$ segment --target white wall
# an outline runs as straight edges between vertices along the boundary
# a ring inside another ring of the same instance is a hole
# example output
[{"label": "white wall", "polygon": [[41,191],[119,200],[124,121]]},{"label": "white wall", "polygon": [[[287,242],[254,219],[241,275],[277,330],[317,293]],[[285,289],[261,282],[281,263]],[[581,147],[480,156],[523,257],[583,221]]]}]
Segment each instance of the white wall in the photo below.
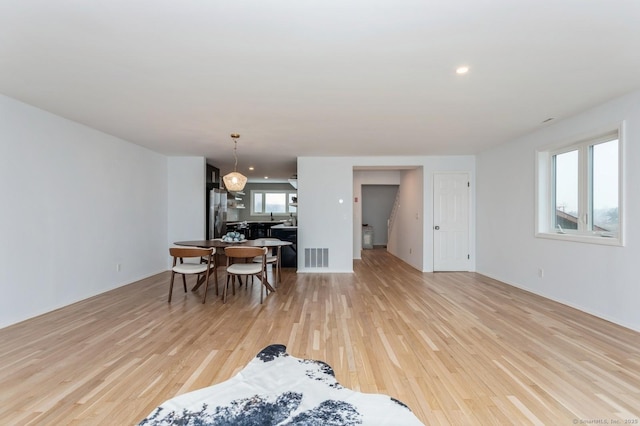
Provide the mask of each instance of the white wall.
[{"label": "white wall", "polygon": [[[359,255],[358,245],[361,238],[361,217],[359,223],[354,223],[357,219],[353,208],[355,188],[362,183],[355,181],[354,168],[381,167],[414,170],[404,170],[401,175],[401,192],[404,179],[408,179],[405,184],[413,186],[418,193],[410,199],[422,205],[418,207],[407,206],[415,220],[416,212],[422,231],[420,247],[412,249],[411,257],[405,260],[420,270],[433,271],[432,186],[432,174],[439,171],[468,171],[473,181],[475,177],[475,160],[473,156],[420,157],[298,157],[298,204],[299,216],[298,241],[298,272],[317,272],[317,269],[304,269],[304,248],[330,248],[330,268],[321,270],[327,272],[353,272],[353,259]],[[470,229],[470,247],[472,247],[472,263],[474,268],[475,253],[473,249],[475,242],[475,198],[472,186]],[[409,240],[400,238],[399,243],[406,245],[410,244]],[[410,227],[414,237],[416,227]],[[420,260],[412,261],[413,256],[418,256]],[[338,199],[343,199],[343,204],[338,203]]]},{"label": "white wall", "polygon": [[[167,215],[167,162],[166,157],[87,127],[0,95],[0,286],[3,296],[0,300],[0,328],[9,325],[154,274],[166,269]],[[116,264],[121,264],[121,272],[116,272]]]},{"label": "white wall", "polygon": [[[298,184],[298,225],[297,246],[298,272],[353,272],[352,256],[353,248],[353,167],[351,158],[337,157],[322,158],[316,157],[299,157],[297,166]],[[317,269],[304,267],[304,248],[329,248],[329,268]]]},{"label": "white wall", "polygon": [[[478,272],[574,307],[636,330],[640,330],[640,289],[637,265],[640,254],[640,228],[636,223],[640,215],[640,168],[634,166],[640,161],[640,92],[635,92],[570,118],[565,119],[510,143],[480,154],[477,161],[477,219],[479,224],[477,234]],[[604,126],[616,124],[626,119],[626,196],[625,200],[626,234],[626,247],[617,247],[534,238],[535,175],[534,150],[553,143],[572,141]],[[544,278],[538,278],[538,268],[544,268]]]},{"label": "white wall", "polygon": [[206,210],[205,206],[206,198],[206,182],[205,178],[206,170],[206,159],[202,157],[168,157],[168,246],[178,241],[206,239]]},{"label": "white wall", "polygon": [[426,212],[431,203],[425,204],[426,199],[432,199],[430,191],[425,191],[424,180],[424,172],[423,167],[411,170],[406,170],[401,173],[401,180],[399,190],[399,205],[395,221],[387,246],[389,252],[420,271],[434,268],[426,266],[432,264],[432,244],[426,242],[433,240],[430,232],[425,235],[424,229],[432,230],[432,226],[425,226],[425,218],[429,216]]}]

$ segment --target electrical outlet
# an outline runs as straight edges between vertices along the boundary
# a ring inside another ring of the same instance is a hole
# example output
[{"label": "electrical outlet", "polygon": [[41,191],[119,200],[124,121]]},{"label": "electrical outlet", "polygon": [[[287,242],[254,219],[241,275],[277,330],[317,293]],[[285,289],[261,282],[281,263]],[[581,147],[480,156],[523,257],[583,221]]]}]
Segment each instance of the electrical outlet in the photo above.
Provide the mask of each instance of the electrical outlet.
[{"label": "electrical outlet", "polygon": [[121,265],[122,264],[118,263],[116,265],[116,272],[121,272]]},{"label": "electrical outlet", "polygon": [[543,278],[544,276],[544,269],[542,268],[538,268],[538,276],[539,278]]}]

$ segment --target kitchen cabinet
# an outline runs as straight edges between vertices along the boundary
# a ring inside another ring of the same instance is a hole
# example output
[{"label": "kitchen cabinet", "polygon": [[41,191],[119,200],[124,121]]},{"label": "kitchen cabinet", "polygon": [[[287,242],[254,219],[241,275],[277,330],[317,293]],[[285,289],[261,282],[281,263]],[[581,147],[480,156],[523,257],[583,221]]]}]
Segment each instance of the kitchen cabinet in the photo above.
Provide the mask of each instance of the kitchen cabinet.
[{"label": "kitchen cabinet", "polygon": [[278,222],[266,221],[265,222],[259,221],[251,221],[247,222],[227,222],[227,229],[239,232],[245,235],[246,238],[251,240],[260,238],[264,238],[270,236],[269,228]]},{"label": "kitchen cabinet", "polygon": [[281,254],[282,266],[296,268],[297,266],[297,226],[290,226],[281,224],[270,227],[272,237],[280,239],[280,240],[292,242],[292,246],[283,246]]}]

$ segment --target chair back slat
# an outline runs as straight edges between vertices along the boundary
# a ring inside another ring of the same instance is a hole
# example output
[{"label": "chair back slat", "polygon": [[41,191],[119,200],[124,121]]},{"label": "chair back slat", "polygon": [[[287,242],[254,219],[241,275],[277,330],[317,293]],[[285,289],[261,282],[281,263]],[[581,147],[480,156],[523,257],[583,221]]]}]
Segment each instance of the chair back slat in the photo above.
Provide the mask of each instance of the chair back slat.
[{"label": "chair back slat", "polygon": [[268,248],[256,247],[233,246],[229,247],[225,247],[225,255],[229,258],[252,258],[256,256],[263,256],[268,252]]},{"label": "chair back slat", "polygon": [[215,248],[178,247],[171,247],[169,250],[171,256],[181,258],[202,257],[206,257],[215,254]]}]

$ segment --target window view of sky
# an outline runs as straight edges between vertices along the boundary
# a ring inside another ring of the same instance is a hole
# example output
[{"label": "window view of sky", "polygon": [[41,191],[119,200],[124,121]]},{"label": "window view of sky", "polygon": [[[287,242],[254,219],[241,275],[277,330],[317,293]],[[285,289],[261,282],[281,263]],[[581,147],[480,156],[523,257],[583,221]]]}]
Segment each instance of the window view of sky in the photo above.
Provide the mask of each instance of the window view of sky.
[{"label": "window view of sky", "polygon": [[555,161],[556,185],[555,189],[556,197],[556,209],[571,214],[576,214],[578,210],[578,151],[574,150],[569,152],[557,155]]},{"label": "window view of sky", "polygon": [[[618,140],[608,142],[594,145],[593,186],[594,210],[604,210],[618,207]],[[578,150],[556,155],[556,205],[558,209],[570,214],[576,214],[578,210]]]}]

